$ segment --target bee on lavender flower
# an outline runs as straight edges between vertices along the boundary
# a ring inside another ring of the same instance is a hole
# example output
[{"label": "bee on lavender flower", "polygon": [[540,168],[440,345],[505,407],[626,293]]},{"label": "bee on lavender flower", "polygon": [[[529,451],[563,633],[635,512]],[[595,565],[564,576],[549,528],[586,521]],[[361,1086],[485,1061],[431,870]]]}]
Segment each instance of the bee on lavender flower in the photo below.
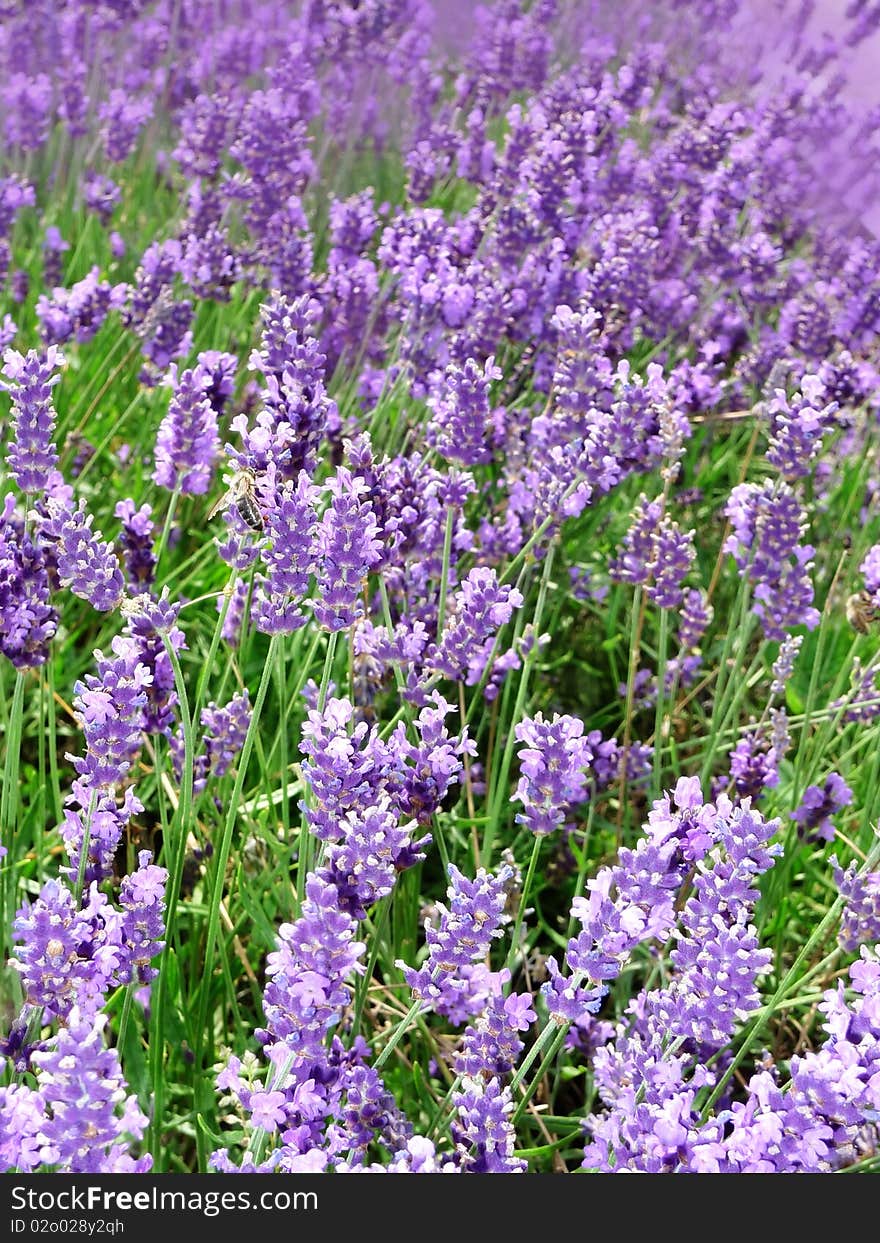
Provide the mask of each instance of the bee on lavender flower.
[{"label": "bee on lavender flower", "polygon": [[208,515],[209,521],[220,511],[234,505],[243,521],[251,528],[258,531],[263,529],[263,518],[257,502],[255,489],[256,477],[255,472],[248,468],[238,468],[226,477],[227,489],[212,508]]},{"label": "bee on lavender flower", "polygon": [[853,629],[862,634],[868,633],[872,625],[880,619],[880,612],[872,594],[864,589],[848,597],[846,604],[846,617]]}]

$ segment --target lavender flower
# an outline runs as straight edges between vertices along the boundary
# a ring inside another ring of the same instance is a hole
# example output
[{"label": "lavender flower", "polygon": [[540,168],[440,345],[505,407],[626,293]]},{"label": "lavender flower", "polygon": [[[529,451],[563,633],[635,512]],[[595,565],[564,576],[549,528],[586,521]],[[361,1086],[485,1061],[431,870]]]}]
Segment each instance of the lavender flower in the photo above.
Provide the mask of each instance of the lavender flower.
[{"label": "lavender flower", "polygon": [[586,770],[592,759],[592,751],[581,720],[570,716],[554,714],[552,721],[546,721],[540,712],[533,718],[526,718],[515,727],[515,738],[525,745],[519,749],[518,755],[522,774],[514,798],[523,804],[524,810],[516,816],[517,823],[525,824],[535,834],[548,834],[563,824],[571,807],[584,800],[586,793]]},{"label": "lavender flower", "polygon": [[[308,591],[317,553],[316,541],[318,529],[315,506],[320,490],[310,482],[305,472],[301,471],[295,485],[291,480],[284,483],[274,498],[275,503],[269,509],[266,529],[269,545],[262,555],[267,570],[254,602],[254,623],[264,633],[290,632],[303,626],[307,619],[299,605]],[[329,532],[322,526],[323,538],[330,542],[345,537],[338,528]]]},{"label": "lavender flower", "polygon": [[830,818],[852,802],[853,793],[837,772],[831,772],[821,786],[812,785],[806,789],[799,805],[795,811],[791,813],[791,819],[797,822],[799,835],[808,841],[824,841],[829,842],[834,840],[834,826]]},{"label": "lavender flower", "polygon": [[440,914],[439,926],[426,928],[427,957],[423,966],[417,970],[401,962],[397,963],[415,997],[440,1014],[457,1004],[461,996],[470,990],[470,983],[465,971],[485,956],[493,939],[501,934],[501,922],[506,900],[506,888],[514,875],[513,869],[505,865],[494,875],[480,868],[472,881],[467,878],[451,863],[449,869],[448,907],[438,903]]},{"label": "lavender flower", "polygon": [[25,526],[15,515],[15,497],[10,493],[5,498],[0,517],[0,651],[18,668],[38,667],[48,659],[49,645],[57,626],[57,615],[50,603],[49,581],[46,560],[42,550],[32,539]]},{"label": "lavender flower", "polygon": [[152,536],[154,528],[151,508],[147,503],[136,509],[133,500],[125,499],[116,504],[114,514],[123,524],[120,536],[128,586],[139,594],[153,585],[156,563]]},{"label": "lavender flower", "polygon": [[315,616],[320,625],[333,632],[351,626],[363,613],[359,599],[364,579],[380,556],[379,530],[371,505],[363,498],[368,490],[363,480],[341,467],[329,484],[330,502],[316,529],[315,536],[317,555]]},{"label": "lavender flower", "polygon": [[49,346],[44,355],[32,350],[25,357],[10,347],[3,355],[6,376],[9,383],[3,386],[12,394],[13,416],[12,436],[7,458],[9,471],[23,492],[38,493],[45,490],[50,473],[57,465],[58,455],[52,442],[55,426],[55,413],[52,402],[52,388],[61,380],[55,371],[64,364],[64,357],[55,346]]},{"label": "lavender flower", "polygon": [[465,1078],[461,1090],[453,1096],[457,1116],[452,1130],[463,1172],[478,1173],[523,1173],[527,1167],[525,1161],[514,1157],[515,1133],[509,1119],[514,1107],[510,1089],[500,1085],[497,1079],[475,1079]]},{"label": "lavender flower", "polygon": [[216,411],[208,397],[209,377],[197,368],[178,375],[172,370],[173,393],[168,410],[160,425],[156,442],[155,465],[152,477],[160,486],[191,494],[204,494],[210,488],[214,465],[219,451],[219,440]]},{"label": "lavender flower", "polygon": [[449,602],[448,618],[438,644],[429,653],[429,664],[438,672],[452,679],[461,679],[469,670],[474,681],[482,673],[491,643],[496,631],[510,620],[514,610],[522,606],[523,598],[518,589],[499,585],[495,570],[478,566],[469,573]]},{"label": "lavender flower", "polygon": [[110,611],[119,604],[124,588],[124,580],[112,544],[101,540],[92,530],[93,516],[86,513],[85,504],[82,500],[76,509],[50,496],[47,503],[47,515],[42,524],[41,531],[44,538],[51,543],[60,582],[100,611]]},{"label": "lavender flower", "polygon": [[501,378],[502,373],[490,356],[483,369],[471,358],[461,368],[454,364],[449,365],[429,402],[434,422],[434,433],[439,451],[446,460],[466,466],[485,464],[491,459],[491,450],[489,389],[492,382]]},{"label": "lavender flower", "polygon": [[121,928],[122,953],[119,968],[120,980],[145,985],[157,976],[158,970],[149,965],[164,947],[164,932],[165,888],[168,878],[167,869],[153,865],[150,851],[141,851],[138,855],[138,867],[134,872],[126,876],[121,885],[119,901],[122,909]]}]

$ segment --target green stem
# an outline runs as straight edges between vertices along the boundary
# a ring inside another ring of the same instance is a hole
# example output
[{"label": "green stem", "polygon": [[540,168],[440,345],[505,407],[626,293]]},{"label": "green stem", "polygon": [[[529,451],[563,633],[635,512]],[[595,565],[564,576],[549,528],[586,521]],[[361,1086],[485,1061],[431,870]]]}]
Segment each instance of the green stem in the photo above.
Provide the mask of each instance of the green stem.
[{"label": "green stem", "polygon": [[516,726],[521,720],[526,698],[530,674],[539,650],[540,625],[549,585],[554,549],[552,544],[546,555],[533,621],[533,643],[524,661],[514,708],[513,718],[508,729],[499,777],[495,789],[495,797],[484,834],[481,852],[483,866],[489,866],[494,842],[503,804],[509,801],[509,776],[516,739]]},{"label": "green stem", "polygon": [[195,1084],[198,1092],[204,1068],[204,1055],[206,1047],[210,1042],[207,1024],[213,964],[219,930],[220,908],[233,835],[247,770],[270,683],[279,643],[279,636],[275,635],[271,639],[247,732],[240,756],[233,790],[229,801],[220,844],[214,859],[214,871],[208,909],[208,920],[205,950],[194,1037]]},{"label": "green stem", "polygon": [[[440,592],[438,606],[436,640],[439,645],[445,621],[447,597],[448,591],[451,548],[455,514],[454,508],[450,505],[447,511],[444,538]],[[389,640],[391,636],[389,631]]]},{"label": "green stem", "polygon": [[662,764],[661,760],[663,740],[663,730],[665,699],[665,683],[668,645],[669,617],[667,608],[660,609],[657,668],[656,674],[657,684],[657,693],[654,730],[654,747],[652,781],[653,799],[660,798],[662,782]]},{"label": "green stem", "polygon": [[541,835],[535,834],[527,870],[525,881],[522,887],[520,900],[518,905],[506,967],[511,973],[511,979],[505,989],[509,991],[512,980],[513,967],[519,950],[520,934],[524,917],[526,902],[532,891],[532,886],[541,844]]},{"label": "green stem", "polygon": [[3,962],[6,956],[7,931],[15,903],[14,894],[15,877],[14,863],[19,806],[19,768],[22,730],[25,675],[23,671],[17,671],[11,709],[8,721],[4,764],[2,793],[0,797],[0,842],[9,850],[0,864],[0,940],[3,950]]},{"label": "green stem", "polygon": [[389,1040],[373,1063],[375,1070],[379,1070],[388,1059],[418,1015],[424,1003],[419,999],[412,1004],[410,1009],[398,1025]]},{"label": "green stem", "polygon": [[180,485],[178,483],[172,491],[165,520],[158,544],[155,551],[155,566],[157,581],[159,581],[158,572],[162,556],[167,544],[177,506],[181,493]]}]

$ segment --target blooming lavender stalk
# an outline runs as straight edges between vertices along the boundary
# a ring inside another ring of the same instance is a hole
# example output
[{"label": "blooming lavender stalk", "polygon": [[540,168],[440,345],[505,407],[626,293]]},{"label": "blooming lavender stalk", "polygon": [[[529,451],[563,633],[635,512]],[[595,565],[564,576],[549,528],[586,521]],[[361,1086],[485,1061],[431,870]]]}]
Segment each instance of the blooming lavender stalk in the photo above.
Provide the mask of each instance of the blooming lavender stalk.
[{"label": "blooming lavender stalk", "polygon": [[515,609],[522,606],[523,596],[516,588],[499,585],[495,570],[483,567],[472,569],[449,602],[448,619],[438,642],[428,653],[429,664],[439,673],[456,681],[468,673],[475,682],[482,673],[495,632],[509,621]]},{"label": "blooming lavender stalk", "polygon": [[428,926],[426,930],[427,957],[422,967],[416,970],[402,962],[397,963],[415,998],[441,1015],[457,1007],[472,989],[468,970],[486,955],[493,939],[500,936],[508,886],[516,873],[506,864],[493,875],[480,868],[473,880],[468,879],[451,863],[448,869],[450,884],[447,890],[448,907],[438,903],[440,918],[438,927]]},{"label": "blooming lavender stalk", "polygon": [[349,627],[364,613],[359,599],[364,579],[380,558],[379,528],[369,501],[362,499],[369,490],[363,480],[341,466],[329,484],[330,502],[317,527],[315,535],[317,554],[315,616],[320,625],[333,632]]},{"label": "blooming lavender stalk", "polygon": [[50,590],[47,564],[43,549],[34,542],[23,521],[16,517],[16,499],[11,493],[6,495],[0,515],[0,650],[16,668],[38,667],[48,659],[50,642],[57,628],[57,615],[50,603]]},{"label": "blooming lavender stalk", "polygon": [[88,601],[99,611],[110,611],[120,603],[124,588],[124,580],[112,544],[101,540],[92,530],[93,516],[87,513],[83,501],[75,508],[50,496],[47,505],[47,515],[41,524],[42,535],[52,544],[60,581],[76,595]]},{"label": "blooming lavender stalk", "polygon": [[799,805],[791,815],[791,819],[798,823],[798,833],[808,841],[833,841],[835,832],[831,817],[851,803],[854,794],[838,773],[832,771],[821,786],[813,785],[806,789]]},{"label": "blooming lavender stalk", "polygon": [[550,722],[539,713],[533,718],[525,718],[515,728],[516,740],[526,745],[519,748],[518,755],[522,774],[514,798],[522,803],[524,810],[516,815],[516,821],[527,826],[534,834],[548,834],[562,825],[570,808],[586,797],[586,770],[592,759],[592,752],[588,738],[584,736],[583,722],[572,716],[555,714]]},{"label": "blooming lavender stalk", "polygon": [[191,494],[204,494],[210,487],[214,467],[219,450],[219,440],[216,411],[208,397],[209,377],[203,369],[184,370],[179,376],[173,368],[171,376],[173,391],[168,411],[161,423],[157,434],[153,480],[161,486]]},{"label": "blooming lavender stalk", "polygon": [[454,364],[449,365],[429,402],[434,421],[434,433],[439,451],[446,460],[466,466],[485,464],[491,459],[489,390],[491,383],[502,377],[502,372],[495,364],[494,358],[490,357],[482,368],[471,358],[461,368]]},{"label": "blooming lavender stalk", "polygon": [[[303,626],[307,619],[300,606],[309,589],[310,578],[315,565],[317,522],[315,506],[320,490],[311,483],[305,472],[301,471],[296,482],[286,481],[277,493],[269,510],[266,531],[268,546],[263,552],[266,574],[256,594],[253,610],[255,626],[265,633],[291,632]],[[334,533],[325,533],[324,538],[331,543],[342,535],[338,527]],[[357,573],[357,567],[352,567],[352,573]]]},{"label": "blooming lavender stalk", "polygon": [[49,346],[43,355],[31,349],[26,356],[11,348],[2,355],[8,383],[1,386],[12,393],[13,426],[7,461],[9,471],[23,492],[40,493],[45,491],[50,473],[57,465],[58,455],[52,441],[56,418],[52,400],[52,389],[61,381],[57,371],[64,363],[64,357],[55,346]]}]

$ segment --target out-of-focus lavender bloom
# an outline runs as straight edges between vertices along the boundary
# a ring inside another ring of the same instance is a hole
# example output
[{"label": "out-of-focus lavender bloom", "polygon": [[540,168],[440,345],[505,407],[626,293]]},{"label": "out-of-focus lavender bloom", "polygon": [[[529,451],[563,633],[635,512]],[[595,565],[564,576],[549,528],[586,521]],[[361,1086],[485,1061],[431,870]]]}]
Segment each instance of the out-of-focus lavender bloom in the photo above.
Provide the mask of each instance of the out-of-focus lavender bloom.
[{"label": "out-of-focus lavender bloom", "polygon": [[632,523],[626,535],[620,556],[612,560],[609,567],[611,577],[618,581],[628,582],[635,585],[646,584],[651,577],[657,530],[663,516],[663,508],[660,500],[650,501],[643,493],[639,498]]},{"label": "out-of-focus lavender bloom", "polygon": [[466,466],[485,464],[490,460],[492,435],[489,393],[491,383],[501,378],[503,372],[495,365],[494,358],[489,358],[482,369],[472,358],[461,368],[454,364],[448,366],[428,403],[433,415],[433,430],[439,452],[446,460]]},{"label": "out-of-focus lavender bloom", "polygon": [[219,437],[216,411],[208,397],[209,380],[205,371],[185,369],[179,376],[173,369],[171,379],[173,390],[168,411],[161,423],[157,434],[153,480],[169,490],[178,489],[184,493],[201,495],[209,490],[219,449]]},{"label": "out-of-focus lavender bloom", "polygon": [[101,173],[92,171],[85,175],[82,184],[83,199],[87,208],[97,214],[102,223],[106,226],[113,214],[121,199],[121,189],[112,179]]},{"label": "out-of-focus lavender bloom", "polygon": [[797,822],[799,835],[808,841],[833,841],[835,832],[831,817],[852,802],[853,793],[837,772],[831,772],[821,786],[813,785],[806,789],[799,805],[795,811],[791,813],[791,819]]},{"label": "out-of-focus lavender bloom", "polygon": [[783,695],[787,684],[792,674],[803,640],[803,636],[787,636],[781,643],[778,655],[772,666],[773,678],[770,689],[772,695]]},{"label": "out-of-focus lavender bloom", "polygon": [[750,730],[739,741],[730,754],[730,775],[739,798],[759,799],[766,789],[775,787],[779,781],[779,766],[782,756],[774,745],[759,730]]},{"label": "out-of-focus lavender bloom", "polygon": [[351,626],[363,613],[360,597],[364,580],[381,555],[379,528],[369,501],[363,499],[369,490],[361,477],[355,477],[343,466],[329,482],[330,502],[316,528],[315,539],[317,555],[315,616],[320,625],[331,631],[337,631]]},{"label": "out-of-focus lavender bloom", "polygon": [[70,243],[63,238],[57,226],[49,226],[46,230],[42,244],[43,260],[43,281],[45,286],[50,288],[61,284],[62,276],[62,255],[70,250]]},{"label": "out-of-focus lavender bloom", "polygon": [[681,649],[693,649],[699,646],[701,640],[713,617],[713,610],[702,591],[690,588],[685,594],[679,619],[678,639]]},{"label": "out-of-focus lavender bloom", "polygon": [[120,308],[127,294],[128,287],[124,285],[111,286],[108,282],[100,280],[98,267],[93,267],[87,275],[68,289],[55,287],[51,297],[42,294],[37,301],[36,310],[43,338],[49,343],[62,344],[72,338],[81,345],[91,340],[102,326],[110,312]]},{"label": "out-of-focus lavender bloom", "polygon": [[592,751],[581,720],[572,716],[554,714],[552,720],[546,722],[539,712],[534,718],[526,718],[515,727],[515,739],[524,745],[517,751],[522,775],[514,798],[523,804],[523,811],[517,814],[516,821],[525,825],[536,834],[548,834],[563,824],[573,805],[583,801],[586,795],[586,770],[592,759]]},{"label": "out-of-focus lavender bloom", "polygon": [[110,611],[118,605],[124,590],[124,580],[112,543],[104,542],[92,529],[93,517],[86,512],[84,500],[75,508],[50,496],[47,505],[47,514],[41,524],[41,535],[52,545],[59,581],[76,595],[88,601],[99,611]]},{"label": "out-of-focus lavender bloom", "polygon": [[[225,706],[218,706],[212,702],[202,710],[200,719],[204,734],[204,750],[194,759],[193,788],[196,792],[204,791],[210,777],[222,777],[228,771],[244,744],[252,714],[248,690],[235,695]],[[172,736],[171,747],[176,771],[179,779],[183,768],[184,746],[182,730]]]},{"label": "out-of-focus lavender bloom", "polygon": [[25,357],[10,347],[3,355],[5,382],[1,387],[10,392],[12,400],[13,428],[7,458],[9,471],[22,491],[35,494],[44,491],[47,485],[49,474],[57,464],[58,454],[52,440],[56,416],[52,401],[52,390],[61,380],[56,370],[64,365],[64,357],[55,346],[49,346],[43,355],[31,349]]},{"label": "out-of-focus lavender bloom", "polygon": [[205,350],[197,355],[197,370],[207,381],[205,388],[206,394],[218,417],[222,415],[234,391],[238,360],[236,356],[228,352],[213,350]]},{"label": "out-of-focus lavender bloom", "polygon": [[111,162],[118,163],[126,159],[134,149],[141,131],[154,112],[150,99],[137,99],[118,87],[109,92],[107,100],[99,106],[98,116],[101,122],[105,153]]}]

